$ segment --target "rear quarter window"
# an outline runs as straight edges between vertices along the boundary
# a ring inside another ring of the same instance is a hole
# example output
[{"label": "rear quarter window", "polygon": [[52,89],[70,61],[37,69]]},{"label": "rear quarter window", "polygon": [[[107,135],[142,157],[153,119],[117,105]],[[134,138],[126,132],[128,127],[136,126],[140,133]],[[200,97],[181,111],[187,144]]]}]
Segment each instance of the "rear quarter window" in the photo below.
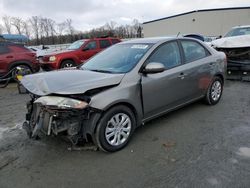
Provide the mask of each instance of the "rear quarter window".
[{"label": "rear quarter window", "polygon": [[207,49],[197,42],[195,41],[188,40],[184,40],[180,42],[182,43],[181,44],[184,52],[184,58],[186,63],[195,61],[206,57],[210,55],[210,54]]}]

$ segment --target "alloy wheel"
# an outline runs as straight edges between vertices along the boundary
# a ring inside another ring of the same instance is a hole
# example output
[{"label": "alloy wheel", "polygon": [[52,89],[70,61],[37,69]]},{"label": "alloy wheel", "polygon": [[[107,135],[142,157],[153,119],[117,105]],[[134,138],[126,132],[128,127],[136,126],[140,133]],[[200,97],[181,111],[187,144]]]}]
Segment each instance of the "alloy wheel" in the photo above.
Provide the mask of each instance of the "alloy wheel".
[{"label": "alloy wheel", "polygon": [[118,113],[111,117],[107,124],[105,131],[105,137],[107,142],[112,146],[118,146],[126,142],[131,132],[132,125],[130,117],[126,114],[124,113]]},{"label": "alloy wheel", "polygon": [[220,82],[219,81],[215,81],[212,86],[211,89],[211,96],[214,101],[216,101],[220,98],[222,90],[222,87]]}]

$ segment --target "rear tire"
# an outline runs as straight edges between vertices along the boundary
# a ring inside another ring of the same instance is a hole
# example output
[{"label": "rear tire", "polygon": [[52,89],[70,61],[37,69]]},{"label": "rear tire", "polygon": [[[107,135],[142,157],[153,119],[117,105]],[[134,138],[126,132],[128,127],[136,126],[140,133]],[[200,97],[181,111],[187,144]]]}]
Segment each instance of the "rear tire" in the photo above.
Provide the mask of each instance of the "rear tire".
[{"label": "rear tire", "polygon": [[66,60],[62,62],[60,68],[70,68],[76,66],[75,62],[71,60]]},{"label": "rear tire", "polygon": [[206,94],[205,101],[208,105],[213,105],[217,104],[220,100],[222,95],[223,89],[223,83],[221,78],[216,76],[216,77],[213,78],[211,83],[210,84]]},{"label": "rear tire", "polygon": [[112,108],[106,112],[104,114],[97,125],[95,136],[95,141],[98,147],[102,150],[106,152],[114,152],[119,150],[125,147],[128,143],[133,133],[136,126],[136,123],[135,116],[131,109],[125,106],[121,105]]}]

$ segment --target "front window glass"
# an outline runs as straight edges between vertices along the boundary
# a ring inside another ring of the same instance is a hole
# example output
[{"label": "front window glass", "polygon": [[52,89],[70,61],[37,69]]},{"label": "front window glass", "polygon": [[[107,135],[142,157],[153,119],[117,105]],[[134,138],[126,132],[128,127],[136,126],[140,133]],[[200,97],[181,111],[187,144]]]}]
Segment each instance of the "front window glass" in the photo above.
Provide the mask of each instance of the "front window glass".
[{"label": "front window glass", "polygon": [[92,41],[88,43],[85,47],[85,49],[92,50],[97,48],[97,46],[96,41]]},{"label": "front window glass", "polygon": [[181,64],[181,58],[178,45],[177,42],[171,42],[164,44],[157,49],[153,54],[147,61],[148,62],[156,62],[161,63],[166,67],[164,68],[169,69],[177,66]]},{"label": "front window glass", "polygon": [[93,71],[111,73],[126,73],[133,69],[137,64],[139,61],[145,54],[150,48],[153,45],[149,44],[119,44],[109,48],[98,54],[85,63],[81,68]]},{"label": "front window glass", "polygon": [[74,50],[78,49],[82,46],[85,41],[83,40],[79,40],[81,41],[76,41],[69,46],[68,49],[69,50]]}]

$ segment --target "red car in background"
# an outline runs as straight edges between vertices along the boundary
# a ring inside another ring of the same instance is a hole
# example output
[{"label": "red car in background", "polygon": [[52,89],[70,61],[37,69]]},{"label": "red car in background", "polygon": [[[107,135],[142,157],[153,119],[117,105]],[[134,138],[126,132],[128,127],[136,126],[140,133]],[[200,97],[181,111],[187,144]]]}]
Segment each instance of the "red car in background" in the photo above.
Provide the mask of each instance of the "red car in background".
[{"label": "red car in background", "polygon": [[106,37],[108,38],[101,38],[87,39],[79,40],[73,43],[69,46],[67,50],[59,52],[56,52],[49,55],[44,56],[40,61],[40,64],[43,70],[48,71],[62,68],[73,67],[85,62],[87,60],[99,52],[108,47],[114,44],[121,42],[121,40],[116,38]]},{"label": "red car in background", "polygon": [[32,52],[31,50],[20,44],[13,43],[9,42],[5,42],[1,41],[0,44],[0,76],[2,76],[6,74],[10,71],[17,67],[21,67],[24,71],[31,72],[38,72],[40,68],[39,64],[36,57],[36,53]]}]

